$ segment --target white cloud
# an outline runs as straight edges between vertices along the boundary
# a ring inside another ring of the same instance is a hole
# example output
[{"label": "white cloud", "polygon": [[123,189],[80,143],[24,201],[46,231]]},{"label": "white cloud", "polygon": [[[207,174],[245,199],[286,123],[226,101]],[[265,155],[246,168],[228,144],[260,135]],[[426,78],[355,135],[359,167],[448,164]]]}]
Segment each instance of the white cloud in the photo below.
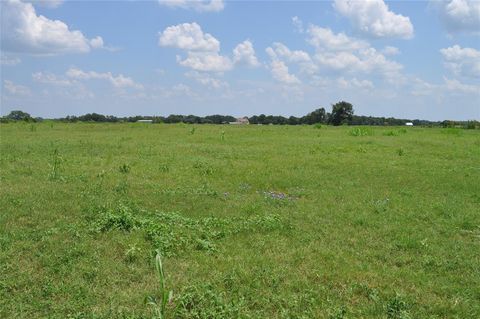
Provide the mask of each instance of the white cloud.
[{"label": "white cloud", "polygon": [[[1,23],[2,35],[1,39],[2,49],[7,52],[18,52],[32,54],[54,55],[65,53],[82,53],[89,52],[91,48],[90,40],[85,37],[80,31],[72,30],[63,22],[59,20],[51,20],[41,15],[37,15],[32,3],[24,3],[18,0],[7,0],[1,2],[2,16]],[[95,39],[93,43],[99,43]]]},{"label": "white cloud", "polygon": [[255,55],[255,50],[254,50],[252,42],[248,40],[245,40],[245,41],[239,44],[234,48],[233,53],[233,62],[236,64],[244,64],[248,66],[255,67],[259,66],[260,64],[256,56]]},{"label": "white cloud", "polygon": [[300,50],[291,50],[285,45],[276,41],[272,46],[267,48],[266,51],[272,60],[281,60],[290,63],[294,63],[299,66],[302,73],[311,74],[315,73],[319,69],[313,62],[310,56],[307,52]]},{"label": "white cloud", "polygon": [[447,30],[452,33],[457,32],[470,32],[480,34],[480,1],[476,0],[452,0],[450,1],[432,1],[433,6],[436,7],[439,12],[440,18]]},{"label": "white cloud", "polygon": [[273,78],[278,81],[287,84],[299,84],[300,80],[294,75],[289,73],[289,71],[288,67],[283,61],[277,60],[272,60],[270,64],[270,67]]},{"label": "white cloud", "polygon": [[160,4],[171,8],[192,9],[199,12],[218,12],[223,10],[225,6],[224,0],[159,0]]},{"label": "white cloud", "polygon": [[381,52],[385,55],[389,55],[391,56],[400,54],[400,50],[396,47],[390,46],[385,46],[383,50]]},{"label": "white cloud", "polygon": [[183,59],[181,56],[177,56],[177,62],[181,65],[197,71],[201,71],[222,72],[231,70],[234,67],[232,61],[227,57],[219,54],[220,48],[220,42],[210,34],[204,33],[199,25],[195,23],[186,23],[168,27],[164,31],[159,34],[159,45],[164,46],[173,47],[187,51],[187,57]]},{"label": "white cloud", "polygon": [[266,51],[271,58],[285,58],[287,61],[296,63],[305,62],[310,62],[311,58],[307,52],[299,50],[295,50],[293,51],[283,44],[278,42],[273,43],[273,48],[269,47]]},{"label": "white cloud", "polygon": [[95,49],[102,48],[104,47],[104,42],[102,37],[98,36],[89,41],[91,47]]},{"label": "white cloud", "polygon": [[441,49],[440,51],[445,61],[445,66],[450,70],[457,76],[480,78],[480,51],[472,48],[463,48],[458,45],[453,46],[448,48]]},{"label": "white cloud", "polygon": [[194,70],[201,71],[222,72],[231,70],[233,67],[231,60],[227,57],[222,56],[215,52],[188,52],[187,57],[183,59],[179,56],[177,56],[177,62],[184,67],[188,67]]},{"label": "white cloud", "polygon": [[456,79],[449,79],[445,77],[444,78],[444,82],[445,82],[444,86],[447,90],[452,91],[459,93],[464,93],[471,94],[480,95],[480,86],[478,85],[469,84],[463,83],[461,82]]},{"label": "white cloud", "polygon": [[203,32],[201,28],[197,23],[193,22],[194,23],[185,23],[168,27],[160,34],[159,43],[160,46],[169,47],[173,47],[185,50],[194,51],[209,51],[218,52],[220,48],[220,42],[210,34]]},{"label": "white cloud", "polygon": [[64,0],[28,0],[30,1],[25,1],[40,6],[50,8],[56,8],[60,6],[64,3]]},{"label": "white cloud", "polygon": [[411,82],[412,87],[411,94],[415,96],[431,96],[439,87],[439,85],[433,84],[425,81],[419,78],[414,78]]},{"label": "white cloud", "polygon": [[21,62],[20,58],[16,57],[12,57],[4,54],[2,53],[0,56],[0,63],[1,65],[10,66],[14,66],[20,63],[22,63]]},{"label": "white cloud", "polygon": [[57,76],[54,74],[48,72],[46,73],[41,72],[37,72],[32,74],[32,77],[34,81],[45,84],[49,84],[59,86],[69,86],[72,84],[71,81],[65,78],[61,78]]},{"label": "white cloud", "polygon": [[9,80],[4,80],[3,82],[3,86],[4,88],[9,94],[14,95],[29,95],[30,93],[30,91],[28,87],[21,85],[16,84]]},{"label": "white cloud", "polygon": [[318,50],[335,51],[350,51],[357,50],[369,47],[368,42],[348,37],[343,32],[335,34],[328,28],[324,28],[313,25],[309,27],[308,32],[309,35],[308,42],[312,45]]},{"label": "white cloud", "polygon": [[348,18],[354,27],[360,32],[367,35],[379,38],[384,37],[396,37],[408,39],[413,37],[414,30],[409,18],[399,14],[390,11],[388,7],[383,0],[370,0],[366,1],[350,0],[335,0],[333,6],[338,13]]},{"label": "white cloud", "polygon": [[90,71],[86,72],[77,68],[70,68],[65,74],[70,78],[78,80],[84,80],[97,79],[106,80],[110,82],[115,88],[125,88],[129,87],[141,90],[143,87],[141,84],[137,83],[132,79],[121,74],[114,76],[109,72],[103,73],[99,73],[94,71]]},{"label": "white cloud", "polygon": [[297,32],[302,33],[304,32],[303,21],[299,18],[297,16],[293,16],[295,17],[292,17],[292,23],[294,26],[294,27]]},{"label": "white cloud", "polygon": [[339,87],[344,89],[351,88],[356,88],[360,89],[369,90],[374,89],[374,86],[372,82],[368,80],[359,80],[356,78],[352,78],[351,80],[347,80],[343,77],[341,77],[337,79],[337,83]]},{"label": "white cloud", "polygon": [[224,88],[228,87],[228,83],[217,78],[215,78],[208,74],[194,71],[190,71],[192,72],[188,72],[184,75],[195,80],[199,83],[205,86],[216,89]]},{"label": "white cloud", "polygon": [[400,72],[404,66],[396,62],[388,59],[374,48],[370,46],[368,42],[349,37],[342,33],[335,34],[329,29],[311,25],[308,31],[309,37],[307,41],[315,47],[316,53],[313,59],[320,69],[327,69],[338,72],[359,73],[379,73],[392,83],[399,83],[403,78]]}]

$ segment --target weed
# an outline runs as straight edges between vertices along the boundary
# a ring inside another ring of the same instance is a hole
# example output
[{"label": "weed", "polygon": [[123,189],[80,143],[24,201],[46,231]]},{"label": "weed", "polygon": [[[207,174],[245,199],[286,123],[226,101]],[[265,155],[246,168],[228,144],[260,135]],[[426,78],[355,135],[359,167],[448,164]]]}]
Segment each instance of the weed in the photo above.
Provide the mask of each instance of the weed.
[{"label": "weed", "polygon": [[462,129],[458,128],[445,128],[441,130],[441,133],[446,135],[455,136],[462,136],[463,134],[463,133]]},{"label": "weed", "polygon": [[381,135],[388,136],[397,136],[400,134],[398,133],[400,132],[391,130],[389,131],[383,132],[383,134]]},{"label": "weed", "polygon": [[398,156],[404,156],[405,154],[405,152],[403,148],[399,148],[398,150],[397,148],[397,152]]},{"label": "weed", "polygon": [[339,307],[332,311],[329,317],[329,319],[342,319],[346,318],[347,311],[344,306],[340,307]]},{"label": "weed", "polygon": [[60,173],[61,165],[63,161],[63,159],[60,155],[58,149],[59,148],[55,148],[53,154],[50,166],[51,168],[49,175],[50,180],[56,180],[61,179]]},{"label": "weed", "polygon": [[397,294],[396,296],[390,299],[387,303],[386,308],[387,318],[390,319],[410,319],[411,317],[408,311],[408,307],[407,303],[403,300],[401,296]]},{"label": "weed", "polygon": [[155,266],[156,270],[156,275],[158,280],[159,286],[159,292],[160,298],[158,299],[153,296],[149,296],[147,299],[148,304],[154,308],[154,312],[157,319],[165,319],[165,313],[167,308],[167,304],[172,302],[173,296],[173,290],[168,291],[165,286],[165,278],[161,255],[160,250],[156,250]]},{"label": "weed", "polygon": [[210,217],[199,219],[188,218],[176,213],[157,212],[153,214],[141,210],[134,214],[133,209],[121,204],[118,208],[105,210],[93,224],[94,230],[102,232],[113,230],[129,231],[138,230],[144,233],[146,239],[151,242],[153,246],[159,248],[165,256],[174,256],[183,251],[190,250],[198,250],[212,252],[216,252],[216,246],[214,242],[226,237],[241,233],[258,232],[280,230],[287,230],[291,227],[276,215],[251,216],[247,218],[225,219]]},{"label": "weed", "polygon": [[349,131],[349,135],[354,136],[370,136],[374,135],[374,133],[373,129],[366,127],[355,127]]},{"label": "weed", "polygon": [[367,151],[363,146],[359,146],[357,150],[357,152],[362,153],[366,153]]},{"label": "weed", "polygon": [[175,310],[175,314],[174,318],[184,318],[207,319],[214,318],[219,319],[240,318],[245,306],[242,301],[228,300],[226,294],[222,292],[218,292],[214,287],[208,284],[203,284],[205,285],[191,286],[187,287],[175,301],[177,305]]},{"label": "weed", "polygon": [[125,260],[130,263],[136,261],[141,254],[141,249],[135,245],[132,245],[126,250],[125,255]]},{"label": "weed", "polygon": [[322,124],[318,123],[314,125],[314,128],[317,129],[321,129],[322,128]]},{"label": "weed", "polygon": [[389,198],[386,198],[382,200],[378,200],[374,202],[374,212],[377,213],[383,213],[387,211],[389,203]]},{"label": "weed", "polygon": [[221,132],[221,140],[224,141],[225,139],[225,132],[223,129]]},{"label": "weed", "polygon": [[193,125],[192,127],[189,131],[189,132],[192,136],[195,132],[196,129]]},{"label": "weed", "polygon": [[126,174],[130,172],[131,168],[129,164],[123,163],[125,164],[123,164],[118,168],[119,172],[124,173],[122,174]]}]

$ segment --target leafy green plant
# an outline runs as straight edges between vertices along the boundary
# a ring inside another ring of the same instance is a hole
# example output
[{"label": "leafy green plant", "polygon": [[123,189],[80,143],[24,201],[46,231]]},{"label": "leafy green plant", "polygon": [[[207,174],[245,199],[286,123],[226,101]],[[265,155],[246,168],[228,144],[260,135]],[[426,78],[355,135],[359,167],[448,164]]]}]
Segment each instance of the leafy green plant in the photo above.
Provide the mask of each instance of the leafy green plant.
[{"label": "leafy green plant", "polygon": [[196,129],[193,125],[192,127],[189,131],[190,134],[193,135],[195,133]]},{"label": "leafy green plant", "polygon": [[392,298],[388,301],[386,306],[387,318],[390,319],[410,319],[411,317],[408,311],[408,304],[405,302],[401,296],[397,294],[396,296]]},{"label": "leafy green plant", "polygon": [[119,167],[119,172],[124,173],[122,174],[126,174],[130,172],[131,168],[129,164],[125,163],[120,166]]},{"label": "leafy green plant", "polygon": [[397,148],[397,152],[398,156],[404,156],[405,154],[405,152],[403,148],[399,148],[398,150]]},{"label": "leafy green plant", "polygon": [[60,174],[60,170],[63,159],[59,153],[58,148],[55,148],[54,152],[53,153],[52,160],[50,166],[51,166],[51,170],[49,174],[49,178],[53,180],[61,179]]},{"label": "leafy green plant", "polygon": [[371,128],[363,127],[355,127],[349,131],[349,135],[354,136],[371,136],[375,134]]},{"label": "leafy green plant", "polygon": [[156,250],[155,266],[156,270],[156,274],[159,284],[159,300],[154,296],[149,296],[147,299],[148,304],[153,307],[156,319],[164,319],[167,307],[167,304],[172,302],[173,298],[173,290],[168,291],[165,286],[165,278],[161,254],[160,250]]}]

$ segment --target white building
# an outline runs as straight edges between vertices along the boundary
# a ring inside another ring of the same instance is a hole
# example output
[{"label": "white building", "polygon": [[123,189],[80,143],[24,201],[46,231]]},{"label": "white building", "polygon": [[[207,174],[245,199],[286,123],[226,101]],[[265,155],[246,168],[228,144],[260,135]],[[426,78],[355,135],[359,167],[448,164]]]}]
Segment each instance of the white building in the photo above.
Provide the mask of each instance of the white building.
[{"label": "white building", "polygon": [[411,122],[406,122],[405,125],[408,126],[413,126],[413,123]]},{"label": "white building", "polygon": [[249,124],[249,120],[248,117],[240,117],[242,118],[237,118],[235,122],[229,122],[229,124],[237,124],[235,125],[242,124]]},{"label": "white building", "polygon": [[141,123],[153,123],[153,120],[139,120],[136,122]]}]

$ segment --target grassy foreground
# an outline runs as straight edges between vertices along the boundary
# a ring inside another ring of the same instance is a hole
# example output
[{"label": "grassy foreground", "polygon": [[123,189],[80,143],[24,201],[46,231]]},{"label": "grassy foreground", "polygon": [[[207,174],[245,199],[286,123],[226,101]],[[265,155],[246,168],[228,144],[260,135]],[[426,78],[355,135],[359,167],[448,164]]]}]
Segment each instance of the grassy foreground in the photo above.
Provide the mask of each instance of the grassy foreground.
[{"label": "grassy foreground", "polygon": [[151,318],[153,312],[146,303],[147,296],[159,294],[155,271],[155,248],[162,251],[167,290],[173,290],[173,301],[167,305],[166,318],[480,318],[480,131],[449,129],[286,126],[235,126],[191,125],[21,123],[0,125],[0,318]]}]

